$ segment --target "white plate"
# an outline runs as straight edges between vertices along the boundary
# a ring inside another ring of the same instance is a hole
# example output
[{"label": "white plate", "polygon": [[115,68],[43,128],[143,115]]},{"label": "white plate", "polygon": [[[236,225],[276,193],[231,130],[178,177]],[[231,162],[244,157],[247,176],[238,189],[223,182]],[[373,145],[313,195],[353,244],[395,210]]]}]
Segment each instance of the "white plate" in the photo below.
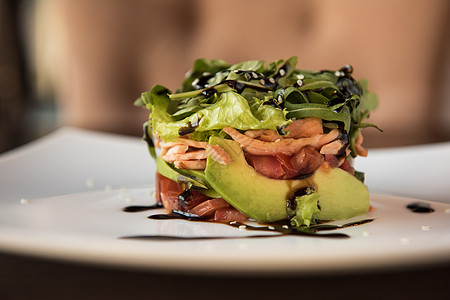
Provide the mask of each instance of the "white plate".
[{"label": "white plate", "polygon": [[[67,260],[119,266],[151,269],[211,272],[257,271],[286,272],[320,272],[366,270],[388,267],[410,266],[450,261],[450,204],[429,202],[436,212],[427,214],[412,213],[404,207],[414,199],[382,195],[371,195],[371,201],[376,210],[368,215],[376,219],[371,223],[336,231],[350,235],[350,239],[336,239],[287,236],[271,238],[164,241],[123,240],[119,237],[134,235],[219,236],[243,236],[257,233],[244,231],[221,224],[202,223],[179,220],[150,220],[146,216],[154,212],[125,213],[120,210],[130,204],[146,204],[151,202],[151,186],[155,167],[147,152],[145,144],[138,139],[90,132],[66,128],[27,146],[0,156],[0,250]],[[448,187],[443,185],[438,187],[437,194],[441,195]]]},{"label": "white plate", "polygon": [[368,157],[358,157],[355,161],[355,168],[366,173],[366,182],[370,191],[383,194],[397,195],[443,202],[450,203],[450,184],[448,184],[448,179],[450,163],[450,142],[432,144],[368,150],[370,151]]},{"label": "white plate", "polygon": [[[348,234],[350,238],[342,239],[290,236],[251,239],[241,238],[250,235],[271,234],[242,230],[221,224],[193,222],[182,220],[149,220],[147,215],[164,212],[162,210],[133,213],[124,213],[121,208],[131,204],[146,205],[154,202],[151,189],[145,187],[83,193],[26,201],[1,207],[0,243],[4,249],[35,255],[114,265],[124,265],[145,268],[159,268],[167,270],[211,271],[218,272],[294,271],[299,272],[338,271],[411,265],[450,260],[450,204],[429,203],[436,211],[432,213],[413,213],[405,206],[415,200],[379,195],[372,196],[372,205],[377,209],[366,217],[376,219],[371,223],[333,231]],[[119,237],[153,235],[181,237],[236,237],[236,239],[185,240],[166,241],[124,240]],[[361,220],[367,216],[352,219]]]}]

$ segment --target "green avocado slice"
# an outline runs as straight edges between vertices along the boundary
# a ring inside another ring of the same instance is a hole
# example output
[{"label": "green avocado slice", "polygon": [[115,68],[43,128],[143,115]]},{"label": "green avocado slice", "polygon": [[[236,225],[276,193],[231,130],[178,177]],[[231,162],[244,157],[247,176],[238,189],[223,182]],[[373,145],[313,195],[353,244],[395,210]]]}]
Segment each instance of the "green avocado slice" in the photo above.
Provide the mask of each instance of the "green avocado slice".
[{"label": "green avocado slice", "polygon": [[369,195],[367,187],[352,175],[338,168],[329,168],[322,166],[311,176],[305,179],[297,180],[278,180],[268,178],[258,173],[246,162],[243,152],[238,143],[216,137],[211,137],[209,143],[221,146],[230,156],[232,163],[224,165],[217,162],[212,157],[208,156],[205,172],[205,177],[211,187],[217,192],[228,202],[237,209],[256,221],[263,222],[273,222],[289,218],[287,205],[290,198],[294,197],[296,191],[307,188],[313,188],[319,195],[318,204],[320,211],[314,217],[320,220],[336,220],[349,218],[367,213],[369,208]]},{"label": "green avocado slice", "polygon": [[159,156],[156,159],[156,165],[158,173],[174,181],[178,181],[186,183],[201,189],[202,193],[208,196],[214,198],[218,198],[222,196],[218,194],[214,189],[213,190],[206,180],[203,172],[198,170],[181,170],[174,167],[165,161]]}]

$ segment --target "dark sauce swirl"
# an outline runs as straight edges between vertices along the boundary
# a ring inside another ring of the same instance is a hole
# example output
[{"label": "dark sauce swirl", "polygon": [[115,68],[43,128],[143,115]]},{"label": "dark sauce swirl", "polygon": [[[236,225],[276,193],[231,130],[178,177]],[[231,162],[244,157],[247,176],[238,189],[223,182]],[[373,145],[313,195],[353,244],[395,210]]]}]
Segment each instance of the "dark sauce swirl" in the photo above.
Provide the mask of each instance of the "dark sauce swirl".
[{"label": "dark sauce swirl", "polygon": [[156,209],[163,208],[163,206],[161,203],[157,203],[153,205],[144,206],[136,205],[124,207],[122,210],[125,212],[139,212],[143,211]]},{"label": "dark sauce swirl", "polygon": [[405,207],[415,213],[431,213],[435,211],[430,205],[430,204],[423,202],[414,202],[409,204]]},{"label": "dark sauce swirl", "polygon": [[[178,236],[154,235],[133,235],[121,237],[121,239],[154,240],[162,241],[187,240],[200,240],[223,239],[261,238],[265,238],[285,236],[303,236],[321,238],[349,238],[349,235],[342,233],[319,233],[324,231],[335,230],[365,224],[373,221],[375,219],[366,219],[349,223],[341,225],[325,224],[319,224],[308,227],[292,227],[287,220],[258,226],[251,225],[240,222],[230,222],[221,224],[248,231],[270,232],[275,234],[271,234],[244,236],[229,236],[225,237],[219,236],[186,237]],[[196,222],[208,222],[208,220],[199,216],[185,212],[179,211],[172,211],[171,213],[165,214],[155,214],[148,216],[149,219],[158,220],[164,220],[179,219]],[[125,208],[123,211],[130,212],[161,208],[160,203],[153,206],[133,206]]]},{"label": "dark sauce swirl", "polygon": [[148,147],[150,147],[154,148],[155,146],[153,140],[149,134],[149,126],[148,122],[145,122],[143,125],[143,135],[142,139],[147,143]]},{"label": "dark sauce swirl", "polygon": [[189,122],[184,126],[180,128],[178,132],[179,136],[183,136],[191,133],[195,131],[198,126],[199,126],[200,118],[193,121],[194,122]]}]

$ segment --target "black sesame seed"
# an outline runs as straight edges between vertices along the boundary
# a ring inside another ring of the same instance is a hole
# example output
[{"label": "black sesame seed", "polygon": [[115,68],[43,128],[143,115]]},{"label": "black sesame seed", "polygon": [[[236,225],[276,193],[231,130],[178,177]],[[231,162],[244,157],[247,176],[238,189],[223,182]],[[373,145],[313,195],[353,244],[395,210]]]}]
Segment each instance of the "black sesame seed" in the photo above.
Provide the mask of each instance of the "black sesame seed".
[{"label": "black sesame seed", "polygon": [[346,65],[339,70],[339,71],[343,73],[345,75],[351,75],[353,72],[353,67],[350,65]]},{"label": "black sesame seed", "polygon": [[215,94],[216,92],[217,94],[217,90],[213,88],[208,88],[210,89],[207,89],[203,91],[202,92],[201,94],[206,98],[208,98]]}]

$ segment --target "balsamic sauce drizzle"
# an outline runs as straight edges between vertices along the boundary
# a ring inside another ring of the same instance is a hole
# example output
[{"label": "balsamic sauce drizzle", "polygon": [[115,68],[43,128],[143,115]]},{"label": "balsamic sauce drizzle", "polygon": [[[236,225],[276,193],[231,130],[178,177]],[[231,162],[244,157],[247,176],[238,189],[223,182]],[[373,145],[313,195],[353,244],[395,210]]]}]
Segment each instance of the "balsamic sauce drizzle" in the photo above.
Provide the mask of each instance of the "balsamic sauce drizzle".
[{"label": "balsamic sauce drizzle", "polygon": [[138,212],[155,209],[163,208],[163,205],[160,203],[155,203],[157,204],[146,206],[140,206],[138,205],[128,206],[122,209],[125,212]]},{"label": "balsamic sauce drizzle", "polygon": [[[120,237],[122,239],[151,240],[165,241],[184,240],[200,240],[223,239],[261,238],[277,237],[290,235],[326,238],[349,238],[349,235],[342,233],[317,233],[319,232],[347,228],[372,222],[375,219],[365,219],[360,221],[352,222],[341,225],[327,224],[319,224],[304,228],[300,227],[292,227],[287,220],[260,226],[255,226],[240,222],[236,222],[222,223],[239,229],[243,229],[247,231],[261,231],[277,233],[273,235],[230,236],[218,236],[188,237],[159,235],[135,235]],[[148,216],[149,219],[160,220],[179,219],[191,221],[195,221],[208,222],[205,219],[192,214],[180,211],[172,211],[171,213],[163,214],[156,214]],[[128,212],[134,212],[162,208],[161,204],[158,203],[150,206],[129,206],[124,208],[123,211]]]},{"label": "balsamic sauce drizzle", "polygon": [[178,132],[179,136],[183,136],[191,133],[195,131],[198,126],[199,121],[198,120],[193,124],[190,122],[189,122],[184,126],[180,128]]},{"label": "balsamic sauce drizzle", "polygon": [[[288,75],[288,73],[291,67],[288,62],[285,62],[276,73],[270,76],[255,72],[251,70],[233,70],[237,74],[244,74],[246,81],[233,79],[225,80],[213,86],[208,86],[208,80],[215,76],[209,73],[204,73],[192,82],[192,86],[197,90],[202,90],[199,94],[205,98],[209,98],[218,93],[218,86],[227,85],[241,95],[246,88],[262,92],[274,92],[279,85],[279,80]],[[332,93],[338,94],[327,103],[330,106],[345,102],[349,100],[353,101],[355,108],[359,105],[359,99],[351,99],[352,95],[362,95],[362,90],[358,82],[352,77],[353,69],[351,65],[346,65],[334,73],[337,77],[336,85],[338,89]],[[280,109],[284,109],[284,97],[280,94],[277,99],[270,99],[262,104],[269,105]],[[196,130],[198,124],[190,124],[180,128],[179,133],[180,136],[190,134]],[[307,102],[311,102],[308,95],[308,91],[302,91],[298,91]],[[303,80],[299,78],[292,86],[299,88],[303,85]],[[327,70],[318,71],[317,74],[328,73],[333,73],[333,71]],[[229,74],[229,70],[216,72],[221,73]],[[320,93],[324,89],[310,90]],[[339,108],[335,111],[339,112],[343,108]],[[255,80],[259,81],[256,84]]]},{"label": "balsamic sauce drizzle", "polygon": [[149,125],[146,121],[143,126],[143,139],[147,144],[149,148],[154,148],[155,146],[153,140],[149,134],[148,132],[149,126]]},{"label": "balsamic sauce drizzle", "polygon": [[415,213],[431,213],[435,211],[430,205],[430,204],[423,202],[414,202],[409,204],[405,207]]},{"label": "balsamic sauce drizzle", "polygon": [[262,238],[277,237],[280,235],[263,235],[241,236],[200,236],[194,237],[196,236],[188,237],[177,236],[161,235],[137,235],[135,236],[130,236],[120,237],[120,239],[146,240],[157,241],[166,241],[189,240],[208,240],[215,239],[213,240],[222,239],[241,239],[246,238],[244,239],[253,238]]}]

